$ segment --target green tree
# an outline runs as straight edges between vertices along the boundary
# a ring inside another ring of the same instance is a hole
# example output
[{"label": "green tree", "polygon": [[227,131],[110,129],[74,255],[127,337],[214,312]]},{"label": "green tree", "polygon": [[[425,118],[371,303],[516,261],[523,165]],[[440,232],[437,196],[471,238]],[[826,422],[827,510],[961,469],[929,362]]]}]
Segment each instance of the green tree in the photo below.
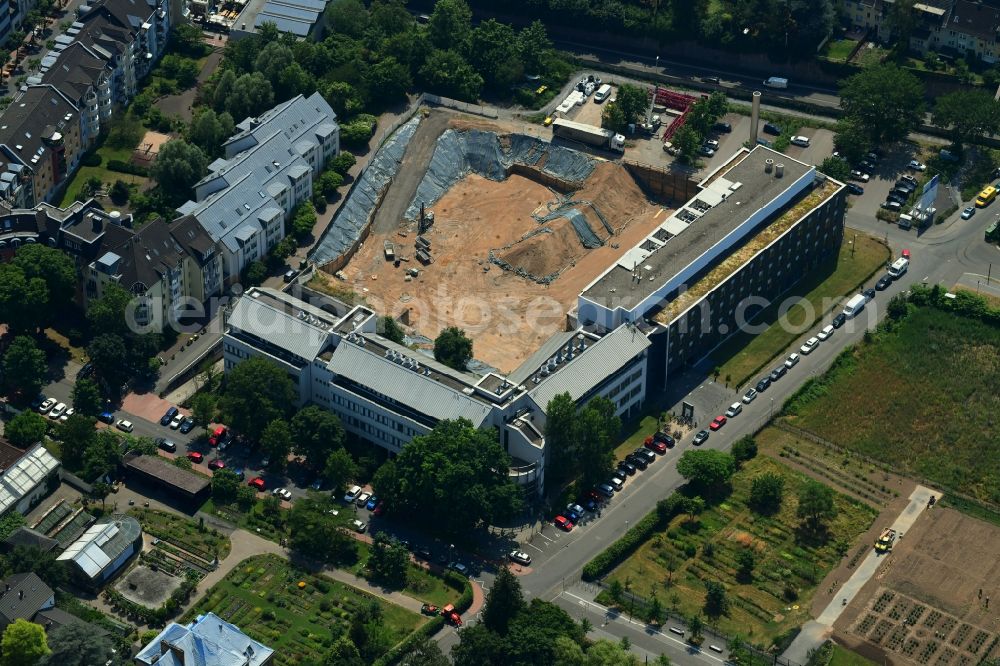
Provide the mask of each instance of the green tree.
[{"label": "green tree", "polygon": [[269,459],[268,470],[274,473],[283,473],[287,466],[287,459],[292,449],[292,432],[289,423],[282,419],[275,419],[266,425],[260,436],[260,446],[262,451]]},{"label": "green tree", "polygon": [[585,488],[606,480],[613,469],[614,455],[614,439],[622,427],[620,418],[615,415],[615,404],[606,398],[599,396],[590,400],[579,412],[575,426],[576,448],[581,474],[581,482]]},{"label": "green tree", "polygon": [[267,276],[268,270],[266,264],[256,259],[247,266],[241,279],[245,287],[257,286],[263,283]]},{"label": "green tree", "polygon": [[836,517],[837,513],[832,489],[817,481],[809,480],[802,487],[799,494],[799,501],[797,509],[797,516],[805,521],[807,528],[815,534],[823,530],[826,521],[831,520]]},{"label": "green tree", "polygon": [[7,323],[14,332],[35,332],[45,323],[49,309],[49,292],[45,281],[38,277],[28,279],[19,266],[12,264],[0,264],[0,321]]},{"label": "green tree", "polygon": [[756,557],[754,551],[749,548],[744,548],[737,552],[737,558],[738,570],[737,575],[740,580],[750,582],[753,576],[753,570],[756,564]]},{"label": "green tree", "polygon": [[105,382],[108,389],[117,390],[129,377],[131,372],[128,349],[123,338],[115,333],[105,333],[94,338],[87,347],[87,353],[93,364],[96,376]]},{"label": "green tree", "polygon": [[455,666],[499,666],[510,663],[509,656],[511,649],[510,641],[506,640],[480,623],[463,629],[459,632],[460,642],[452,647],[451,658]]},{"label": "green tree", "polygon": [[924,113],[924,87],[913,74],[893,64],[881,64],[863,70],[845,80],[840,89],[841,105],[846,117],[865,129],[869,138],[873,143],[892,142],[903,139],[922,120]]},{"label": "green tree", "polygon": [[401,0],[374,0],[371,4],[369,15],[369,27],[377,30],[381,36],[386,37],[407,32],[414,28],[414,18],[406,9],[405,3]]},{"label": "green tree", "polygon": [[104,289],[103,295],[98,299],[89,302],[86,315],[91,332],[96,336],[103,334],[113,334],[123,338],[129,334],[127,313],[132,302],[132,295],[117,284],[109,284]]},{"label": "green tree", "polygon": [[[435,49],[429,53],[419,71],[419,75],[425,86],[431,91],[438,94],[469,102],[477,101],[484,82],[482,77],[457,51]],[[437,6],[441,5],[440,1]]]},{"label": "green tree", "polygon": [[701,144],[701,138],[694,129],[686,125],[679,128],[673,137],[671,141],[678,151],[682,161],[688,163],[692,162],[696,159],[697,151]]},{"label": "green tree", "polygon": [[428,24],[428,33],[432,44],[439,49],[454,49],[460,53],[464,53],[468,46],[472,31],[471,24],[472,12],[464,0],[438,0],[435,5]]},{"label": "green tree", "polygon": [[517,615],[510,624],[507,636],[509,655],[509,661],[497,661],[493,663],[528,664],[546,664],[554,662],[555,641],[558,636],[566,636],[578,643],[583,644],[585,640],[582,629],[565,611],[554,604],[533,598],[525,610]]},{"label": "green tree", "polygon": [[748,504],[757,512],[763,515],[770,515],[775,513],[780,509],[784,492],[784,479],[781,475],[771,472],[766,472],[757,476],[752,481]]},{"label": "green tree", "polygon": [[586,651],[586,666],[635,666],[639,663],[637,657],[626,647],[619,642],[602,639],[594,642]]},{"label": "green tree", "polygon": [[298,397],[296,388],[285,371],[269,360],[258,357],[244,360],[227,373],[224,392],[219,402],[220,409],[225,416],[225,422],[231,425],[233,429],[253,440],[259,440],[266,426],[272,421],[289,417]]},{"label": "green tree", "polygon": [[835,146],[839,152],[841,157],[849,163],[856,163],[862,160],[871,147],[872,143],[869,134],[860,122],[850,118],[838,120],[834,142]]},{"label": "green tree", "polygon": [[288,516],[288,522],[291,548],[305,556],[323,563],[352,562],[356,557],[356,542],[336,524],[333,517],[327,513],[327,506],[324,502],[311,498],[304,498],[293,503]]},{"label": "green tree", "polygon": [[908,302],[906,296],[902,294],[897,294],[891,298],[887,306],[887,315],[890,319],[898,321],[903,318],[908,314],[909,310]]},{"label": "green tree", "polygon": [[830,156],[824,159],[819,166],[819,170],[823,173],[833,178],[842,182],[846,182],[850,177],[850,166],[847,161],[839,157]]},{"label": "green tree", "polygon": [[477,429],[466,419],[440,421],[430,433],[416,437],[402,449],[394,460],[383,465],[375,476],[372,484],[390,512],[417,517],[432,529],[451,534],[475,528],[482,520],[490,523],[507,519],[520,510],[520,494],[507,473],[511,460],[497,441],[495,432]]},{"label": "green tree", "polygon": [[567,636],[558,636],[555,641],[553,652],[555,657],[554,666],[585,666],[586,662],[586,658],[582,646]]},{"label": "green tree", "polygon": [[203,151],[197,146],[189,143],[183,139],[173,139],[162,146],[149,172],[169,200],[180,202],[189,197],[191,188],[207,171],[208,161]]},{"label": "green tree", "polygon": [[551,476],[553,482],[557,484],[570,478],[576,461],[575,450],[576,444],[575,435],[577,420],[577,408],[572,398],[568,392],[555,396],[548,404],[546,410],[545,436],[548,464],[548,472]]},{"label": "green tree", "polygon": [[890,6],[885,22],[885,26],[891,34],[892,58],[898,61],[903,61],[910,48],[910,39],[914,31],[919,27],[921,20],[914,8],[916,0],[899,0]]},{"label": "green tree", "polygon": [[703,638],[704,622],[700,614],[694,614],[688,621],[688,628],[690,632],[690,640],[694,642],[700,642]]},{"label": "green tree", "polygon": [[758,454],[758,448],[755,440],[752,435],[745,435],[734,443],[731,450],[732,455],[739,465],[752,459]]},{"label": "green tree", "polygon": [[232,94],[237,77],[235,70],[231,68],[223,68],[216,81],[212,97],[212,106],[218,112],[225,111],[228,107],[229,98]]},{"label": "green tree", "polygon": [[334,27],[337,33],[354,38],[362,37],[368,25],[369,15],[363,3],[359,0],[337,0],[330,3],[326,10],[325,15],[328,24]]},{"label": "green tree", "polygon": [[434,344],[434,355],[436,360],[457,370],[464,371],[467,363],[473,357],[473,343],[462,330],[456,327],[447,327],[436,338]]},{"label": "green tree", "polygon": [[352,167],[356,164],[356,158],[350,151],[341,151],[339,154],[330,160],[328,167],[337,173],[341,174],[342,176],[347,174]]},{"label": "green tree", "polygon": [[96,416],[101,412],[102,406],[100,392],[97,383],[87,378],[76,379],[72,393],[72,404],[75,411],[81,415],[90,416]]},{"label": "green tree", "polygon": [[58,436],[62,443],[61,449],[63,465],[72,472],[77,473],[82,472],[85,453],[91,446],[96,436],[94,428],[95,419],[79,413],[71,416],[66,421],[58,426]]},{"label": "green tree", "polygon": [[20,248],[12,261],[13,265],[21,269],[26,280],[40,279],[45,283],[48,294],[47,302],[48,308],[42,321],[48,321],[61,314],[60,308],[69,306],[72,302],[77,283],[76,272],[73,262],[69,255],[60,250],[36,243],[26,245]]},{"label": "green tree", "polygon": [[528,26],[521,30],[517,39],[520,57],[526,72],[532,74],[538,74],[547,69],[547,59],[551,54],[553,46],[544,24],[536,19]]},{"label": "green tree", "polygon": [[407,585],[408,570],[410,559],[409,551],[403,545],[394,539],[390,538],[387,533],[380,531],[375,535],[367,565],[375,580],[393,589],[402,589]]},{"label": "green tree", "polygon": [[108,429],[98,432],[83,454],[83,476],[85,480],[90,481],[96,480],[112,473],[117,469],[121,462],[122,454],[120,442],[118,436]]},{"label": "green tree", "polygon": [[379,318],[377,326],[377,332],[384,337],[398,344],[404,344],[405,332],[392,316],[386,315]]},{"label": "green tree", "polygon": [[344,489],[348,481],[357,478],[359,472],[358,467],[353,458],[347,450],[343,448],[339,448],[328,455],[324,468],[323,476],[336,492]]},{"label": "green tree", "polygon": [[202,150],[205,155],[217,157],[222,155],[222,144],[234,133],[234,122],[232,116],[226,112],[218,114],[210,108],[204,110],[195,117],[187,131],[187,137],[190,142]]},{"label": "green tree", "polygon": [[326,464],[331,454],[342,448],[345,435],[340,419],[333,413],[314,405],[310,405],[298,411],[292,419],[291,424],[294,452],[306,458],[307,465],[314,470],[321,470]]},{"label": "green tree", "polygon": [[301,241],[305,240],[311,235],[316,223],[316,212],[313,204],[309,201],[305,201],[296,208],[293,217],[291,225],[291,231],[295,238]]},{"label": "green tree", "polygon": [[411,643],[406,654],[399,662],[399,666],[449,666],[452,664],[443,653],[436,642],[426,636],[421,636]]},{"label": "green tree", "polygon": [[27,336],[17,336],[11,343],[3,357],[3,375],[7,385],[16,390],[23,396],[30,397],[36,396],[43,385],[47,369],[45,354],[37,345],[33,339]]},{"label": "green tree", "polygon": [[14,416],[5,426],[5,437],[15,446],[25,449],[43,440],[46,432],[47,426],[45,418],[29,409]]},{"label": "green tree", "polygon": [[640,118],[644,118],[650,103],[649,92],[645,87],[629,84],[623,84],[619,87],[616,97],[616,103],[620,108],[627,124],[635,122]]},{"label": "green tree", "polygon": [[[479,24],[472,32],[469,54],[469,61],[483,77],[485,84],[492,88],[506,90],[523,75],[523,66],[518,53],[518,44],[516,35],[512,26],[489,19]],[[516,79],[509,76],[516,71]]]},{"label": "green tree", "polygon": [[236,501],[241,484],[239,477],[233,470],[226,468],[215,471],[212,477],[211,487],[213,500],[218,504],[222,505],[229,504]]},{"label": "green tree", "polygon": [[601,120],[601,127],[619,133],[624,133],[627,129],[628,122],[620,106],[615,102],[608,101],[605,105],[602,111]]},{"label": "green tree", "polygon": [[1000,103],[995,101],[992,94],[983,90],[960,90],[938,96],[935,101],[932,121],[937,127],[950,128],[954,142],[960,144],[978,141],[981,137],[994,134],[1000,129]]},{"label": "green tree", "polygon": [[[343,185],[343,176],[335,171],[325,171],[318,180],[315,185],[319,190],[320,194],[327,199],[333,199],[337,194],[338,188]],[[310,226],[310,232],[312,227]]]},{"label": "green tree", "polygon": [[0,663],[4,666],[34,666],[40,663],[41,659],[50,653],[44,628],[40,625],[29,622],[23,619],[17,619],[6,627],[0,640]]},{"label": "green tree", "polygon": [[341,636],[332,646],[323,663],[323,666],[364,666],[364,662],[358,649],[350,639],[346,636]]},{"label": "green tree", "polygon": [[225,103],[225,109],[233,119],[239,121],[248,117],[254,117],[273,106],[275,101],[274,92],[271,82],[260,72],[253,72],[244,74],[235,79]]},{"label": "green tree", "polygon": [[[63,562],[56,559],[57,553],[50,551],[43,551],[39,548],[32,546],[26,546],[18,545],[7,554],[7,563],[12,571],[25,572],[33,572],[41,578],[49,587],[56,589],[64,585],[68,582],[67,568]],[[0,664],[4,663],[0,659]]]},{"label": "green tree", "polygon": [[[708,616],[716,618],[720,616],[724,615],[728,612],[729,604],[725,587],[720,583],[716,581],[705,581],[706,597],[704,605],[704,611]],[[690,627],[693,634],[695,632],[694,627]],[[749,552],[745,550],[743,552]]]},{"label": "green tree", "polygon": [[26,521],[23,515],[16,511],[12,511],[0,518],[0,539],[5,540],[12,533],[21,526],[25,525]]},{"label": "green tree", "polygon": [[207,428],[212,421],[215,413],[215,400],[212,395],[205,393],[199,393],[194,396],[191,402],[191,415],[196,425],[202,427]]},{"label": "green tree", "polygon": [[526,608],[520,584],[507,566],[502,566],[498,572],[487,596],[482,617],[483,624],[489,629],[501,635],[506,635],[511,621]]},{"label": "green tree", "polygon": [[371,101],[379,105],[388,105],[405,98],[406,90],[413,85],[409,68],[396,60],[394,56],[387,56],[375,63],[366,70],[364,76],[364,82],[368,92],[368,96]]},{"label": "green tree", "polygon": [[662,625],[663,621],[663,616],[664,610],[662,604],[657,596],[653,594],[647,610],[648,620],[649,624],[656,626]]},{"label": "green tree", "polygon": [[724,489],[729,483],[736,470],[736,463],[732,455],[720,451],[708,449],[685,451],[681,456],[677,465],[678,472],[695,486],[714,493]]}]

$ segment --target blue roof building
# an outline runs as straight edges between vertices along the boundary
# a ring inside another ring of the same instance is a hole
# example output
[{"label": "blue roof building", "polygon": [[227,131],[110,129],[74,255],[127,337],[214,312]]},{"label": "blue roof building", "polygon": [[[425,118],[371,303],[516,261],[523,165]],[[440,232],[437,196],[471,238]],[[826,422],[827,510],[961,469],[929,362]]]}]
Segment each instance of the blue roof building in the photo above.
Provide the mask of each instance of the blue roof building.
[{"label": "blue roof building", "polygon": [[223,620],[211,612],[197,617],[190,625],[171,623],[154,639],[135,656],[135,663],[145,666],[265,666],[272,663],[274,650],[246,636],[238,627]]}]

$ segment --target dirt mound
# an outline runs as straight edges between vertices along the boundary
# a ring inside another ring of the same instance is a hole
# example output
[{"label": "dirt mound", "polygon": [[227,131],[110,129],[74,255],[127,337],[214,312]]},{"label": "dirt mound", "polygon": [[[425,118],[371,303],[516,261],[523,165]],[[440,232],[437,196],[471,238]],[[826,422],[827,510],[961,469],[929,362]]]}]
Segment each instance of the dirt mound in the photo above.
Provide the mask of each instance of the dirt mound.
[{"label": "dirt mound", "polygon": [[[596,207],[617,232],[623,229],[638,215],[648,212],[650,205],[645,194],[623,165],[617,163],[601,162],[586,181],[582,189],[573,194],[573,199],[589,201]],[[595,216],[588,215],[588,220],[595,232],[602,233],[603,226]]]},{"label": "dirt mound", "polygon": [[563,217],[547,224],[553,233],[540,233],[516,244],[506,252],[498,252],[498,255],[516,269],[520,268],[526,272],[539,277],[557,274],[569,266],[580,256],[586,252],[570,222]]}]

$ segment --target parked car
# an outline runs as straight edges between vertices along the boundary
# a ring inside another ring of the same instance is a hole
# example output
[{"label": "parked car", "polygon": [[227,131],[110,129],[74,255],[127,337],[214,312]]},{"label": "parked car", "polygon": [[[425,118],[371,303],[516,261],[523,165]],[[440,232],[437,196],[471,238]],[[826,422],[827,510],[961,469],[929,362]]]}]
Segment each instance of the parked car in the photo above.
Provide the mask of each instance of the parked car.
[{"label": "parked car", "polygon": [[291,269],[284,273],[283,278],[284,282],[289,283],[293,281],[298,275],[299,271]]},{"label": "parked car", "polygon": [[226,436],[228,432],[226,426],[218,426],[213,432],[209,438],[208,442],[210,446],[217,446]]},{"label": "parked car", "polygon": [[638,469],[632,464],[625,459],[618,464],[617,469],[620,472],[624,472],[626,475],[631,476],[635,475]]},{"label": "parked car", "polygon": [[187,434],[191,432],[195,426],[195,422],[192,417],[188,417],[184,419],[179,427],[179,432],[183,434]]},{"label": "parked car", "polygon": [[862,296],[863,294],[868,302],[874,299],[876,294],[876,290],[871,288],[862,291]]},{"label": "parked car", "polygon": [[285,488],[277,488],[272,491],[272,495],[276,496],[283,500],[288,501],[292,500],[292,495],[290,491]]},{"label": "parked car", "polygon": [[199,464],[203,461],[204,457],[202,453],[196,451],[188,452],[187,457],[192,463]]},{"label": "parked car", "polygon": [[709,432],[705,430],[700,430],[695,436],[693,441],[694,445],[699,446],[706,441],[709,437]]},{"label": "parked car", "polygon": [[133,432],[134,426],[131,422],[127,420],[121,419],[116,422],[116,428],[124,432],[129,433]]},{"label": "parked car", "polygon": [[908,199],[908,196],[905,196],[896,192],[891,192],[887,195],[886,200],[888,202],[893,202],[897,203],[901,206],[905,204]]},{"label": "parked car", "polygon": [[59,418],[59,422],[64,422],[68,421],[69,417],[73,416],[75,413],[75,409],[71,407],[65,411]]},{"label": "parked car", "polygon": [[215,471],[223,469],[226,467],[225,462],[220,459],[216,458],[208,463],[208,468]]},{"label": "parked car", "polygon": [[[729,122],[716,122],[713,126],[714,130],[721,133],[729,133],[732,131],[732,127]],[[718,84],[718,77],[706,77],[704,80],[714,79],[714,83]]]},{"label": "parked car", "polygon": [[169,424],[169,428],[174,430],[178,430],[183,423],[186,418],[182,413],[177,413],[173,418]]},{"label": "parked car", "polygon": [[846,185],[848,191],[853,194],[858,195],[864,195],[864,188],[854,183],[849,182]]},{"label": "parked car", "polygon": [[372,495],[365,504],[365,508],[370,511],[374,511],[380,502],[378,496]]},{"label": "parked car", "polygon": [[642,457],[648,462],[646,463],[653,463],[656,459],[656,454],[651,450],[647,448],[640,447],[634,451],[634,455]]},{"label": "parked car", "polygon": [[961,216],[962,220],[967,220],[971,218],[975,214],[976,210],[974,206],[968,206],[963,209]]},{"label": "parked car", "polygon": [[367,502],[371,496],[371,494],[367,492],[362,492],[356,498],[355,502],[358,507],[362,507],[366,506]]},{"label": "parked car", "polygon": [[351,522],[351,526],[353,530],[359,533],[364,533],[367,529],[367,524],[360,520],[356,519]]},{"label": "parked car", "polygon": [[372,516],[379,517],[383,515],[385,511],[385,505],[383,501],[379,501],[376,505],[372,511]]},{"label": "parked car", "polygon": [[170,424],[173,419],[177,414],[179,410],[176,406],[170,406],[165,413],[161,418],[159,422],[161,426],[166,426]]},{"label": "parked car", "polygon": [[818,345],[820,341],[817,337],[811,337],[800,347],[800,351],[802,355],[809,355]]},{"label": "parked car", "polygon": [[781,128],[773,123],[769,122],[765,122],[763,126],[763,132],[775,136],[780,136],[781,132]]},{"label": "parked car", "polygon": [[800,135],[795,135],[790,138],[789,141],[791,144],[802,147],[807,147],[810,145],[810,141],[808,137]]},{"label": "parked car", "polygon": [[770,378],[772,383],[777,381],[783,377],[787,372],[788,368],[783,364],[773,369],[770,374]]},{"label": "parked car", "polygon": [[526,553],[522,551],[513,551],[508,554],[508,558],[513,562],[526,566],[530,565],[532,560],[530,556]]},{"label": "parked car", "polygon": [[174,453],[176,452],[177,448],[176,444],[173,442],[164,438],[158,438],[154,441],[159,449],[169,452]]},{"label": "parked car", "polygon": [[704,141],[704,145],[710,148],[714,151],[719,150],[719,141],[714,139],[707,139]]},{"label": "parked car", "polygon": [[711,422],[709,427],[711,431],[716,431],[722,428],[727,422],[727,417],[723,415],[719,415]]},{"label": "parked car", "polygon": [[40,414],[45,414],[55,407],[58,401],[53,398],[47,398],[39,405],[37,409]]},{"label": "parked car", "polygon": [[850,177],[855,180],[866,183],[870,180],[870,175],[857,170],[852,170],[850,173]]},{"label": "parked car", "polygon": [[769,376],[765,376],[759,380],[755,387],[757,393],[761,393],[765,391],[770,387],[771,381]]},{"label": "parked car", "polygon": [[647,448],[657,453],[662,455],[666,453],[667,447],[665,442],[658,441],[650,437],[646,439],[645,445]]},{"label": "parked car", "polygon": [[835,329],[842,327],[846,321],[847,317],[841,312],[836,315],[831,322]]},{"label": "parked car", "polygon": [[749,388],[743,396],[742,401],[745,404],[750,404],[754,400],[755,400],[758,394],[757,390],[754,388]]},{"label": "parked car", "polygon": [[911,193],[916,190],[917,186],[916,182],[905,178],[902,178],[894,184],[894,188],[901,189],[905,190]]},{"label": "parked car", "polygon": [[901,211],[902,206],[899,202],[895,201],[891,201],[887,200],[881,204],[882,208],[893,212],[897,212]]},{"label": "parked car", "polygon": [[645,458],[645,457],[633,453],[626,456],[625,460],[629,462],[634,465],[637,469],[642,470],[646,470],[649,464]]},{"label": "parked car", "polygon": [[343,501],[349,504],[354,502],[362,491],[361,487],[357,485],[353,485],[348,489],[346,493],[343,497]]},{"label": "parked car", "polygon": [[730,405],[725,414],[726,418],[731,418],[739,415],[742,411],[742,403],[737,402]]},{"label": "parked car", "polygon": [[578,523],[582,515],[582,512],[577,512],[569,508],[568,508],[561,514],[574,523]]},{"label": "parked car", "polygon": [[621,491],[624,487],[625,479],[622,477],[616,475],[611,478],[608,483],[617,491]]},{"label": "parked car", "polygon": [[879,278],[875,285],[875,290],[882,291],[888,288],[892,283],[892,279],[886,275]]},{"label": "parked car", "polygon": [[908,163],[907,167],[912,170],[921,171],[921,172],[926,170],[926,165],[916,160],[912,160]]},{"label": "parked car", "polygon": [[706,157],[710,157],[714,156],[715,152],[713,149],[706,145],[702,145],[698,150],[699,154]]},{"label": "parked car", "polygon": [[255,477],[248,482],[248,485],[255,488],[258,491],[266,491],[266,484],[263,478],[259,477]]},{"label": "parked car", "polygon": [[563,515],[557,515],[554,519],[555,526],[567,532],[571,531],[575,524]]},{"label": "parked car", "polygon": [[785,367],[789,369],[793,368],[800,360],[800,356],[796,353],[791,353],[785,361]]},{"label": "parked car", "polygon": [[109,425],[114,424],[114,414],[109,411],[104,411],[98,415],[98,420]]},{"label": "parked car", "polygon": [[911,183],[915,187],[918,182],[916,178],[908,174],[903,174],[905,175],[900,176],[900,180]]},{"label": "parked car", "polygon": [[57,420],[64,414],[67,409],[67,405],[65,403],[59,402],[52,408],[48,415],[49,419]]},{"label": "parked car", "polygon": [[818,333],[816,337],[821,341],[825,341],[831,337],[835,329],[832,325],[827,325]]}]

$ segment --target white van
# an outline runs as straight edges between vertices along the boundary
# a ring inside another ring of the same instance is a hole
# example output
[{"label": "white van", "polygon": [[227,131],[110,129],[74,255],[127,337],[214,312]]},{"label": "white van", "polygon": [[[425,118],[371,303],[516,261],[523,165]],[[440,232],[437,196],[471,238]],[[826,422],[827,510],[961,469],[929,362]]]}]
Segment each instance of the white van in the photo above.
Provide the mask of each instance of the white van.
[{"label": "white van", "polygon": [[765,86],[773,88],[786,89],[788,86],[788,79],[780,77],[770,77],[763,82]]},{"label": "white van", "polygon": [[862,294],[857,294],[850,299],[843,310],[844,315],[849,318],[853,318],[864,309],[865,304],[867,301],[866,297]]},{"label": "white van", "polygon": [[357,498],[362,492],[361,486],[356,485],[351,486],[343,498],[344,502],[349,504],[354,503]]},{"label": "white van", "polygon": [[900,257],[888,268],[888,274],[893,280],[897,279],[906,273],[908,268],[909,260],[904,257]]},{"label": "white van", "polygon": [[603,84],[597,91],[594,96],[595,103],[601,103],[610,96],[611,92],[611,86],[608,84]]}]

